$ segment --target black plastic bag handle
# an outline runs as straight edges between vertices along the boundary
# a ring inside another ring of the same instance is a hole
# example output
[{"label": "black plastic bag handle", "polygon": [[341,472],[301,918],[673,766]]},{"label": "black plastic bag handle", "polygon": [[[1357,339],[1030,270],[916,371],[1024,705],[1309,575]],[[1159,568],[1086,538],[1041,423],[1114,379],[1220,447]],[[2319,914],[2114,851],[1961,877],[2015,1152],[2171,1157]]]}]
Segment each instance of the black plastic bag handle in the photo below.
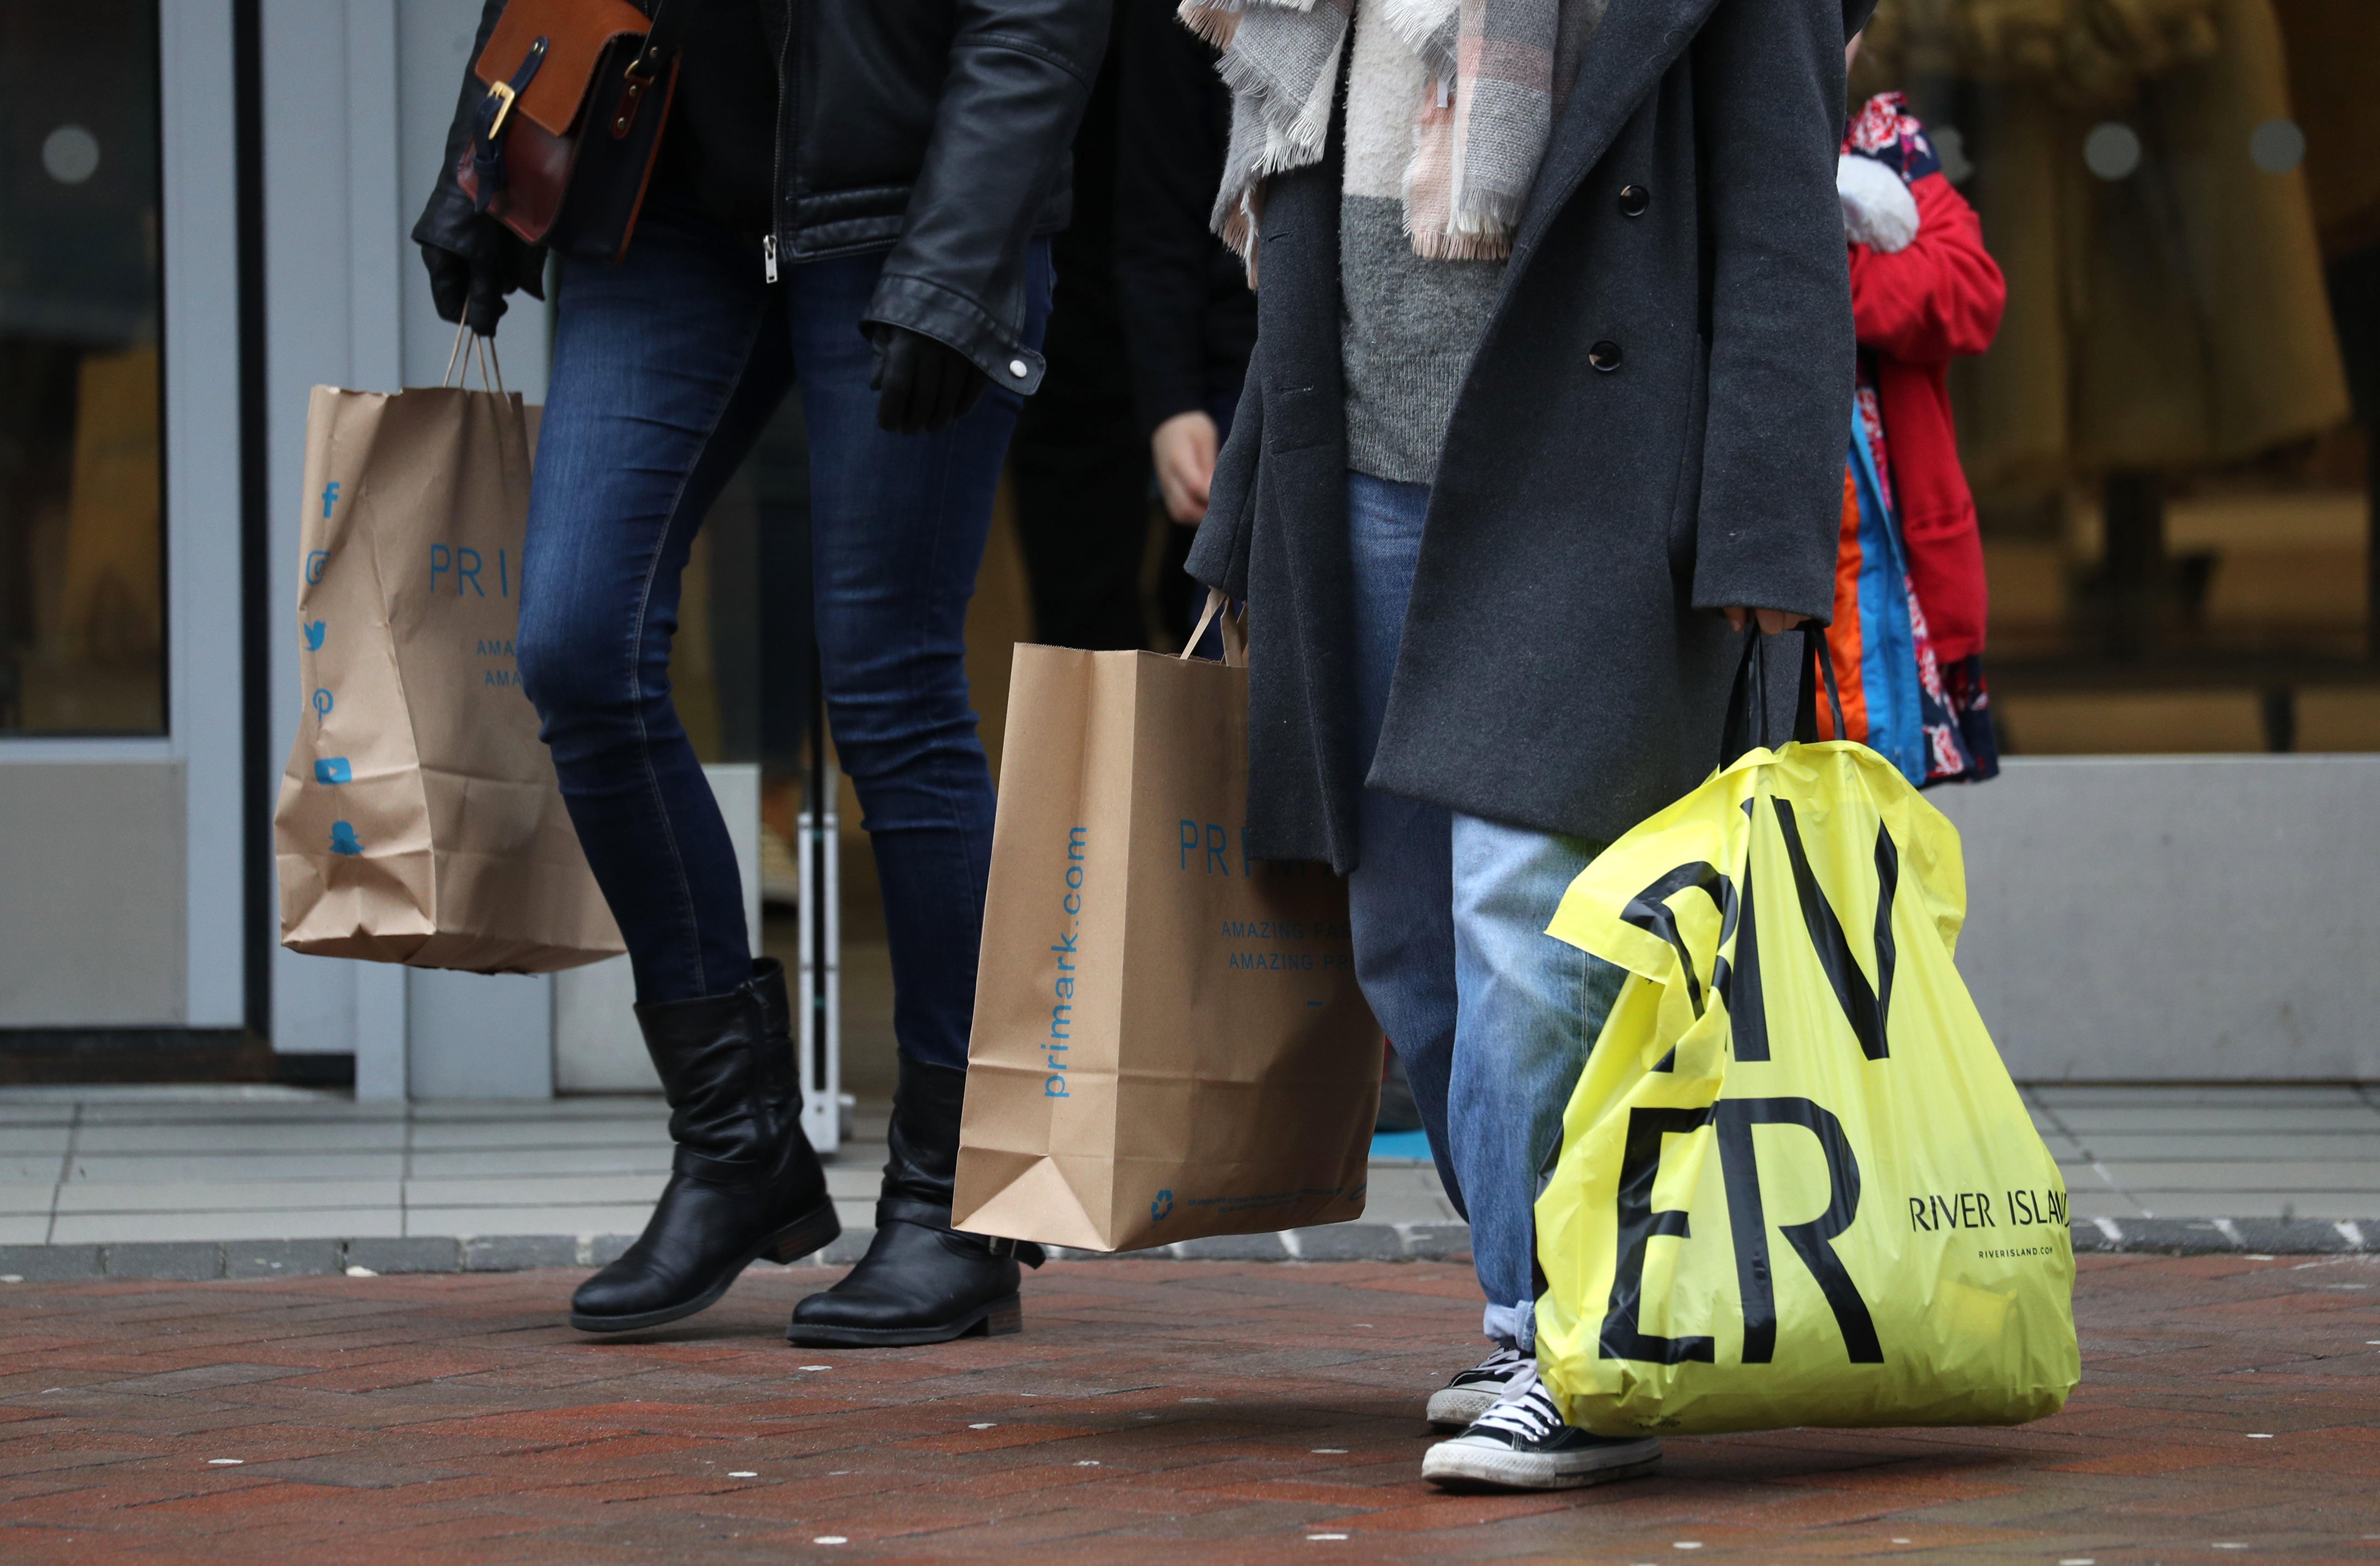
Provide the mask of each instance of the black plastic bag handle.
[{"label": "black plastic bag handle", "polygon": [[[1767,636],[1755,628],[1749,634],[1735,678],[1722,734],[1722,765],[1730,764],[1754,747],[1771,747],[1764,650]],[[1802,628],[1803,650],[1793,740],[1812,743],[1818,738],[1815,711],[1816,685],[1809,677],[1814,662],[1822,674],[1836,738],[1847,737],[1847,727],[1825,627],[1809,621]]]}]

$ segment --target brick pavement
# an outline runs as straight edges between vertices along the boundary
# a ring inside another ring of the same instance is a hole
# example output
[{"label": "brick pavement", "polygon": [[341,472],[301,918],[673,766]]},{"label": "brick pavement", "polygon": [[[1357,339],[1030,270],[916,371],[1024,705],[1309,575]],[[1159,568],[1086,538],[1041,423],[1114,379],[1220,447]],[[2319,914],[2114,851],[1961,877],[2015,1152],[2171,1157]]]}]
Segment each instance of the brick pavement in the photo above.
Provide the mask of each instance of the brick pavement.
[{"label": "brick pavement", "polygon": [[2087,1378],[2066,1414],[2018,1430],[1803,1431],[1670,1442],[1657,1478],[1553,1496],[1446,1498],[1418,1482],[1421,1394],[1475,1352],[1475,1297],[1467,1267],[1441,1263],[1253,1264],[1150,1261],[1055,1264],[1029,1281],[1025,1335],[915,1351],[797,1350],[778,1337],[786,1309],[823,1275],[759,1268],[707,1316],[633,1340],[587,1340],[556,1319],[576,1272],[0,1285],[0,1559],[18,1563],[118,1560],[615,1562],[996,1560],[1178,1561],[1757,1560],[1818,1556],[2042,1561],[2380,1560],[2380,1257],[2085,1256],[2078,1300]]}]

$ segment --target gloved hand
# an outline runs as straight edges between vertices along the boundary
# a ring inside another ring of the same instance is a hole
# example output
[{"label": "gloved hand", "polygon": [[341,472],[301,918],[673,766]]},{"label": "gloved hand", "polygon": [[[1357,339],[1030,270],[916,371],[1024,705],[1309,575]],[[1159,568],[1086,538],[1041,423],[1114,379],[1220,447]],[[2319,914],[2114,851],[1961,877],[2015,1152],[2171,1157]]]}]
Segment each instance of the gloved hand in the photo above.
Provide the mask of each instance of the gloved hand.
[{"label": "gloved hand", "polygon": [[471,220],[462,232],[463,250],[424,242],[421,249],[437,313],[447,322],[467,324],[475,334],[492,337],[507,305],[506,295],[519,287],[542,301],[544,249],[528,245],[496,222],[481,217]]},{"label": "gloved hand", "polygon": [[1838,189],[1848,243],[1867,245],[1880,253],[1894,254],[1907,248],[1918,235],[1922,220],[1913,198],[1898,172],[1876,160],[1851,152],[1839,157]]},{"label": "gloved hand", "polygon": [[938,340],[899,326],[878,322],[866,328],[876,356],[869,385],[881,394],[877,415],[880,429],[906,434],[939,432],[973,409],[988,385],[988,378],[968,358]]}]

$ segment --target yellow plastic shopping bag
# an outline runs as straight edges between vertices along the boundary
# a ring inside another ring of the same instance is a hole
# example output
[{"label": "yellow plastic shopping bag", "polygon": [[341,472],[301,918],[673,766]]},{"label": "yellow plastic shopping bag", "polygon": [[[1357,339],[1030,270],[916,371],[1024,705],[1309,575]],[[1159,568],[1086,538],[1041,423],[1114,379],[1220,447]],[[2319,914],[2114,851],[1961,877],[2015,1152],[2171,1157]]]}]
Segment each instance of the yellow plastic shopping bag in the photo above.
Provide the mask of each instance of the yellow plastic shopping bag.
[{"label": "yellow plastic shopping bag", "polygon": [[2070,1300],[2074,1271],[2064,1185],[1952,964],[1966,894],[1957,832],[1887,760],[1855,742],[1756,747],[1608,849],[1573,881],[1548,931],[1629,971],[1568,1109],[1560,1159],[1536,1210],[1547,1291],[1537,1304],[1539,1368],[1570,1421],[1606,1435],[1833,1426],[2009,1424],[2056,1413],[2080,1376]]}]

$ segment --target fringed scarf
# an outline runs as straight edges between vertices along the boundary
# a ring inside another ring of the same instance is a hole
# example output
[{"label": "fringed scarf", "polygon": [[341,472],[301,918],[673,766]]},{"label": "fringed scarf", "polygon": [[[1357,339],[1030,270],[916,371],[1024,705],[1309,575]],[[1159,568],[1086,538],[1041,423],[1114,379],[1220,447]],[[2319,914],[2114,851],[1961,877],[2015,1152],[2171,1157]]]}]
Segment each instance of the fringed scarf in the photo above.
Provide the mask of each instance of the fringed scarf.
[{"label": "fringed scarf", "polygon": [[[1608,0],[1380,0],[1379,19],[1420,57],[1430,78],[1423,101],[1415,107],[1415,140],[1403,180],[1405,226],[1416,255],[1439,260],[1498,259],[1506,255],[1582,52]],[[1232,135],[1211,226],[1255,270],[1254,242],[1265,182],[1270,176],[1313,164],[1323,156],[1354,0],[1180,0],[1183,21],[1224,51],[1220,69],[1234,98]]]}]

